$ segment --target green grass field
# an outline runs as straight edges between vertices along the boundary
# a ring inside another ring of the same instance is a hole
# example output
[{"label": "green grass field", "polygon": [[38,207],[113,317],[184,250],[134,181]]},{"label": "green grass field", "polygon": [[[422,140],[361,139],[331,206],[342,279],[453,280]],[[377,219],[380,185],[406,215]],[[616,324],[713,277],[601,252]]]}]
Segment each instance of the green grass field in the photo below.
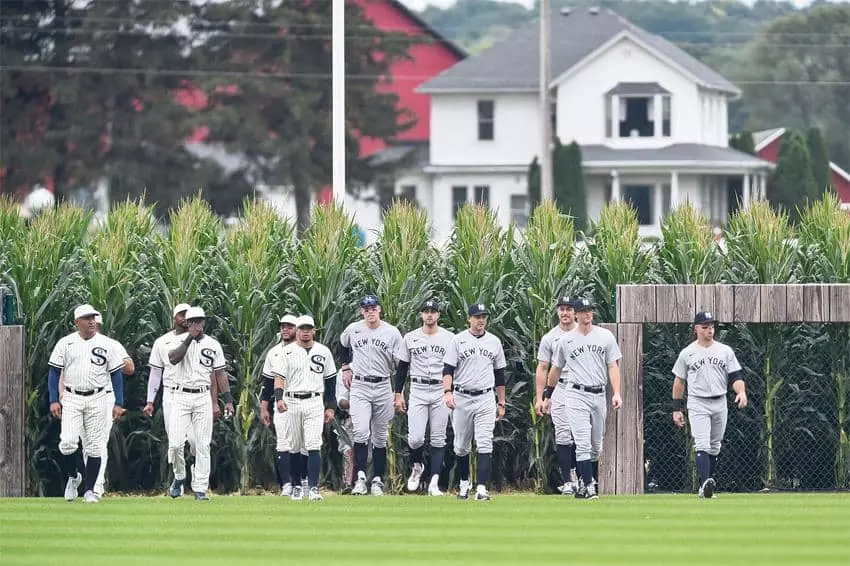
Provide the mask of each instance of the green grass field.
[{"label": "green grass field", "polygon": [[787,495],[783,494],[736,495],[722,494],[716,500],[700,500],[693,496],[604,497],[594,502],[552,496],[496,495],[491,502],[459,501],[450,496],[440,499],[414,496],[373,498],[329,495],[320,503],[296,502],[275,496],[257,497],[219,496],[208,502],[162,497],[108,497],[98,504],[68,503],[61,499],[0,499],[0,562],[4,565],[90,565],[251,564],[398,564],[473,563],[530,565],[559,562],[567,565],[646,564],[714,565],[743,564],[748,566],[790,564],[847,565],[850,561],[850,494]]}]

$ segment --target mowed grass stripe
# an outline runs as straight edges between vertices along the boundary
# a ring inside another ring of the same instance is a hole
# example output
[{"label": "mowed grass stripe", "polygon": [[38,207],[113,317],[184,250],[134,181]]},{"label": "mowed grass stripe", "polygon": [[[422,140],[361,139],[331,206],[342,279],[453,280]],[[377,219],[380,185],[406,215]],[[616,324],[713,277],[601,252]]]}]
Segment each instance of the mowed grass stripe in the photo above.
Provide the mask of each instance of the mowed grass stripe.
[{"label": "mowed grass stripe", "polygon": [[554,497],[500,496],[487,503],[418,497],[355,498],[330,496],[320,503],[294,502],[274,497],[218,497],[207,503],[163,498],[108,498],[95,507],[53,499],[0,500],[0,548],[3,564],[107,564],[119,553],[122,566],[139,563],[178,564],[225,561],[235,564],[278,564],[282,561],[368,563],[432,564],[458,561],[495,564],[525,564],[567,559],[572,564],[658,564],[678,560],[689,564],[745,563],[749,566],[761,564],[793,564],[817,560],[819,564],[845,564],[847,548],[846,529],[850,522],[850,498],[846,495],[799,495],[743,496],[727,495],[713,502],[682,496],[606,498],[593,502]]}]

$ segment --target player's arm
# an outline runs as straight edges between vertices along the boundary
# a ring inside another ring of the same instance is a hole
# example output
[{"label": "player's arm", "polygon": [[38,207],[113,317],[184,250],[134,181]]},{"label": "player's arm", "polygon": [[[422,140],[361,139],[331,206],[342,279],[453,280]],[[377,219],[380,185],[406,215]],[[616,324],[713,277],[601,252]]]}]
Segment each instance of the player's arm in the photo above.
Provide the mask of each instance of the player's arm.
[{"label": "player's arm", "polygon": [[548,377],[550,366],[549,362],[538,360],[535,375],[535,402],[542,402],[543,398],[542,395],[548,381]]},{"label": "player's arm", "polygon": [[497,395],[497,420],[501,420],[504,416],[506,409],[506,393],[505,368],[494,369],[494,383]]},{"label": "player's arm", "polygon": [[621,382],[619,360],[608,363],[608,376],[612,389],[612,405],[614,409],[618,409],[622,405],[621,394]]},{"label": "player's arm", "polygon": [[286,382],[286,378],[281,374],[275,373],[273,395],[279,412],[285,412],[287,409],[283,399]]},{"label": "player's arm", "polygon": [[736,395],[735,401],[739,409],[742,409],[746,407],[748,403],[745,381],[744,382],[742,371],[740,370],[729,373],[729,380],[732,384],[732,388]]},{"label": "player's arm", "polygon": [[182,343],[176,348],[168,353],[168,357],[169,361],[172,365],[176,365],[180,363],[186,355],[188,348],[191,343],[195,338],[189,333]]},{"label": "player's arm", "polygon": [[685,408],[684,395],[686,384],[685,379],[675,375],[672,388],[672,406],[673,410],[672,417],[675,424],[680,428],[684,426],[684,413]]},{"label": "player's arm", "polygon": [[113,409],[113,420],[117,420],[127,411],[124,408],[124,374],[122,373],[123,363],[122,366],[113,370],[110,375],[113,388],[113,392],[115,397],[115,403]]},{"label": "player's arm", "polygon": [[332,357],[328,350],[328,364],[325,369],[324,382],[323,398],[325,410],[325,424],[329,423],[334,419],[337,408],[336,391],[337,371]]}]

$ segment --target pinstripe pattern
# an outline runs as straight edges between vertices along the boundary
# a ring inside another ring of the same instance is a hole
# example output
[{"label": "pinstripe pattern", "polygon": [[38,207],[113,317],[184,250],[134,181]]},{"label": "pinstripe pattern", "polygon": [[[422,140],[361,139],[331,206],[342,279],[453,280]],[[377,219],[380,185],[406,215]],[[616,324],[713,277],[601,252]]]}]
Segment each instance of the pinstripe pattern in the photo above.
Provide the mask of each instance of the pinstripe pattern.
[{"label": "pinstripe pattern", "polygon": [[[111,414],[115,396],[105,390],[92,396],[82,396],[66,390],[62,404],[61,427],[59,449],[62,454],[68,455],[76,452],[82,436],[85,455],[89,457],[101,457],[105,451],[108,432],[106,423],[111,422]],[[103,418],[108,412],[110,416],[109,421]]]},{"label": "pinstripe pattern", "polygon": [[280,413],[277,408],[277,404],[275,404],[273,420],[276,436],[276,452],[291,452],[291,443],[288,420],[286,417],[286,412]]},{"label": "pinstripe pattern", "polygon": [[287,411],[283,414],[288,426],[291,443],[290,449],[292,453],[314,450],[320,450],[322,445],[322,434],[324,426],[324,407],[321,396],[303,400],[286,397]]}]

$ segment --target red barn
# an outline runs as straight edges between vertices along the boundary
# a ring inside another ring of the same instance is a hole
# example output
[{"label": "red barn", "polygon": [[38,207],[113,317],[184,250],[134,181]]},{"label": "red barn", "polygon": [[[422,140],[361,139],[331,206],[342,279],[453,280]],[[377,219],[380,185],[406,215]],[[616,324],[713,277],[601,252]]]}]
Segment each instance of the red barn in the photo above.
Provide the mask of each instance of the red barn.
[{"label": "red barn", "polygon": [[[785,127],[755,132],[753,135],[756,151],[759,157],[765,160],[773,163],[777,162],[781,140],[786,131]],[[844,207],[850,208],[850,174],[834,163],[830,161],[831,182]]]}]

